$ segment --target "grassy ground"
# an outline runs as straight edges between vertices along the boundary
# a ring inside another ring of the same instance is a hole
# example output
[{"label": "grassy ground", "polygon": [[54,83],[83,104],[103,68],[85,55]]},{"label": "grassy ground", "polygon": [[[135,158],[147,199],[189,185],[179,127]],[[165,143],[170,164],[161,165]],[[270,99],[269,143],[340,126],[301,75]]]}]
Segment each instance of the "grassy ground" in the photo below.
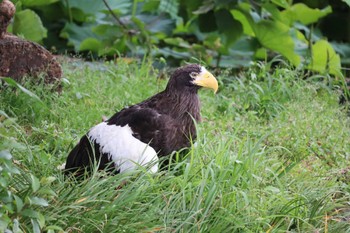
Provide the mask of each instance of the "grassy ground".
[{"label": "grassy ground", "polygon": [[[337,92],[333,91],[322,82],[302,79],[300,73],[282,67],[268,73],[267,66],[258,64],[250,70],[235,76],[223,71],[218,75],[220,90],[216,96],[204,89],[201,93],[203,123],[198,125],[199,136],[196,147],[192,148],[185,160],[179,163],[173,170],[152,176],[142,171],[120,175],[103,177],[99,174],[81,182],[66,181],[57,167],[62,164],[71,148],[90,127],[101,121],[103,115],[109,116],[125,106],[139,102],[164,88],[167,80],[156,79],[157,73],[148,62],[141,65],[111,64],[92,65],[69,62],[64,64],[65,81],[62,94],[58,95],[39,85],[28,84],[24,86],[38,96],[41,102],[19,90],[2,89],[0,99],[0,159],[1,164],[0,195],[0,232],[10,228],[13,232],[235,232],[350,232],[350,188],[349,184],[350,174],[350,120],[343,106],[339,106]],[[124,187],[118,187],[125,180],[129,181]]]}]

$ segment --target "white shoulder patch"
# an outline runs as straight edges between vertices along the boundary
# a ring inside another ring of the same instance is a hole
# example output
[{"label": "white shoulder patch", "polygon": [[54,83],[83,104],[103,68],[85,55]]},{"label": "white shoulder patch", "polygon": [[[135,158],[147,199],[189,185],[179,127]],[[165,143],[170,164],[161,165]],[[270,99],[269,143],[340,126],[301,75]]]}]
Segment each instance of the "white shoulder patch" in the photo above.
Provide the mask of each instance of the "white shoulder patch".
[{"label": "white shoulder patch", "polygon": [[204,66],[201,66],[201,69],[200,73],[204,73],[208,71],[207,70]]},{"label": "white shoulder patch", "polygon": [[151,147],[147,144],[142,142],[133,136],[132,129],[128,125],[122,126],[124,127],[113,125],[107,125],[107,122],[103,122],[90,129],[88,136],[91,141],[99,144],[101,152],[104,153],[109,154],[109,158],[113,161],[116,167],[122,172],[129,170],[133,170],[139,166],[145,166],[150,163],[153,165],[150,169],[150,172],[154,173],[158,171],[158,159],[156,151]]}]

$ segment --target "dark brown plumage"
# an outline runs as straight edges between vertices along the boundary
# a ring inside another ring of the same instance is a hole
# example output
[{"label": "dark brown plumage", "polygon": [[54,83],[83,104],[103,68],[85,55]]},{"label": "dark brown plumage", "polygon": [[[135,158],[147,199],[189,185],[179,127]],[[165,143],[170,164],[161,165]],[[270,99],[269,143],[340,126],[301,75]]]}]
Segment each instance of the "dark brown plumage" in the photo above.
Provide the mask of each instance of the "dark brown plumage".
[{"label": "dark brown plumage", "polygon": [[[172,75],[165,90],[140,103],[124,109],[114,115],[106,121],[94,127],[85,135],[71,152],[68,157],[66,163],[66,172],[71,172],[82,171],[82,168],[91,169],[91,163],[95,162],[99,164],[99,169],[106,169],[109,164],[109,168],[117,172],[133,169],[138,165],[144,166],[151,162],[153,163],[150,170],[155,173],[158,169],[158,158],[166,156],[177,150],[190,146],[192,140],[196,140],[196,134],[195,121],[200,121],[200,106],[197,92],[202,87],[208,87],[217,90],[217,80],[203,67],[198,65],[192,64],[177,69]],[[131,164],[129,160],[133,160],[133,164]]]}]

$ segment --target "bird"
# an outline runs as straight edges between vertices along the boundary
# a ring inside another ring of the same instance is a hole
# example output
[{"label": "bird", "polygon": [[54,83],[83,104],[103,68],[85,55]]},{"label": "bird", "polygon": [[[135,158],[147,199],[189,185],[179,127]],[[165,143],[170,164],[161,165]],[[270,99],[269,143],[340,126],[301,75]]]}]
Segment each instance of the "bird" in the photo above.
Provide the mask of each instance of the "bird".
[{"label": "bird", "polygon": [[98,170],[104,170],[114,173],[121,173],[133,170],[141,166],[146,168],[149,173],[157,173],[160,169],[160,159],[184,148],[189,148],[197,136],[196,129],[196,123],[201,121],[200,108],[200,103],[198,95],[198,90],[202,88],[212,89],[216,93],[218,89],[218,83],[216,78],[203,66],[196,64],[189,64],[178,68],[173,72],[164,90],[145,100],[137,104],[124,108],[106,120],[92,127],[80,140],[68,155],[64,170],[66,174],[73,174],[76,176],[91,172],[94,166],[97,166]]}]

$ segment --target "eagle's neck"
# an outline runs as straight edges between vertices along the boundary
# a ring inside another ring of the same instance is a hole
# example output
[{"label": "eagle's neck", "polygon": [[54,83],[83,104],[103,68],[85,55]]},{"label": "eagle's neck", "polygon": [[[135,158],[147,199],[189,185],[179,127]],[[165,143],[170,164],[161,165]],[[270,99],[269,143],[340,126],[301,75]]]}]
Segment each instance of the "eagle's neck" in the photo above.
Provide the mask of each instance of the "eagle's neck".
[{"label": "eagle's neck", "polygon": [[166,90],[163,94],[164,100],[167,100],[163,102],[166,106],[161,107],[163,111],[166,110],[164,113],[170,116],[178,123],[180,132],[185,136],[182,140],[187,143],[181,146],[188,146],[189,139],[195,140],[197,135],[196,130],[196,125],[195,123],[200,121],[200,104],[198,96],[196,92],[166,92]]},{"label": "eagle's neck", "polygon": [[168,114],[172,116],[173,118],[182,121],[186,121],[182,123],[187,123],[191,125],[193,122],[193,118],[196,122],[200,121],[200,104],[197,92],[166,92],[166,98],[171,101],[167,101],[167,102],[172,104],[166,108],[170,110]]}]

